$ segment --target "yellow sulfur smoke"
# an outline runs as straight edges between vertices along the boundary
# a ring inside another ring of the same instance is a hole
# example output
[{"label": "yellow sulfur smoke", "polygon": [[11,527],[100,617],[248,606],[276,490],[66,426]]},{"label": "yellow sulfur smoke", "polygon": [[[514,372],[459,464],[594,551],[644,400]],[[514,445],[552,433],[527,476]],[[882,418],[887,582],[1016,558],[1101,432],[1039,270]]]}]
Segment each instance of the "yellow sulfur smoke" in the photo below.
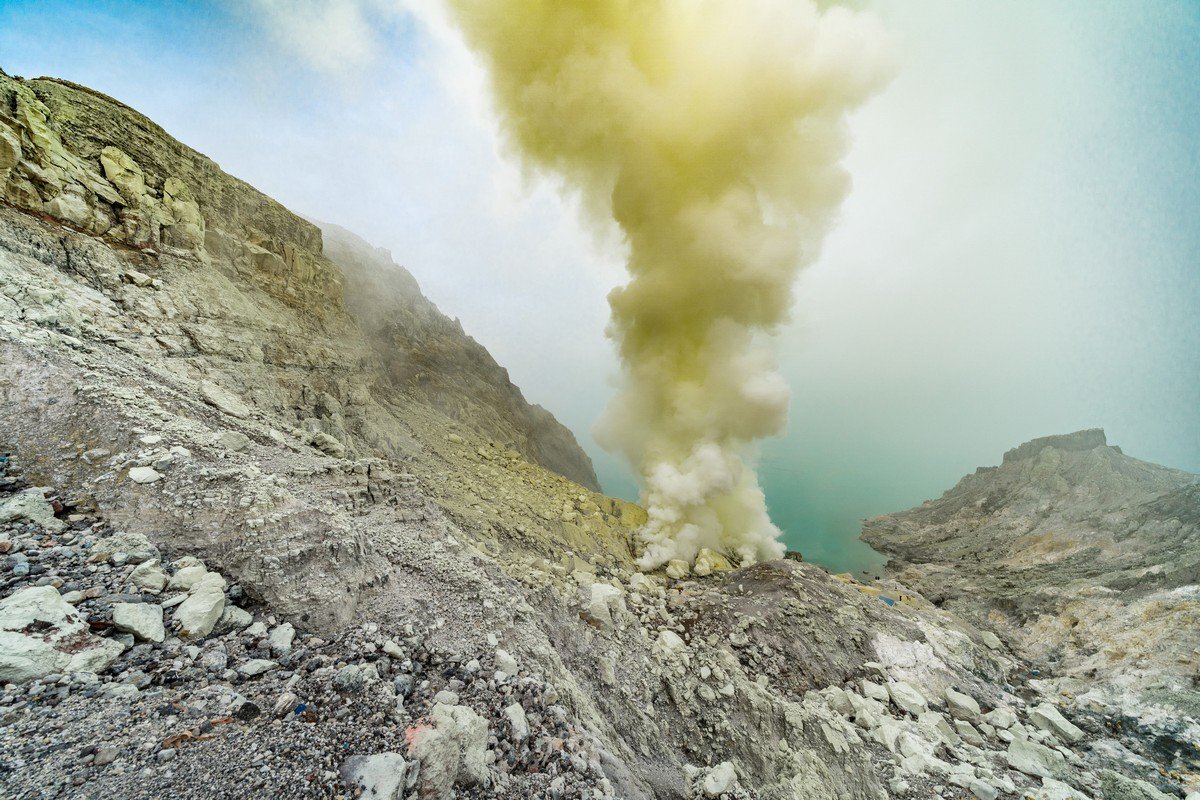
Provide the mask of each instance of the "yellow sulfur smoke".
[{"label": "yellow sulfur smoke", "polygon": [[628,242],[630,282],[611,293],[612,327],[624,368],[624,384],[597,429],[603,443],[627,456],[641,476],[650,521],[643,531],[646,547],[641,564],[648,569],[675,558],[693,561],[700,548],[709,547],[746,563],[783,554],[755,474],[743,459],[750,443],[783,430],[790,393],[769,352],[755,342],[755,334],[774,331],[787,317],[796,272],[812,260],[849,183],[838,163],[846,149],[845,115],[879,87],[889,71],[883,32],[874,16],[804,0],[449,0],[458,22],[490,71],[496,107],[510,141],[528,165],[556,173],[580,191],[596,219],[615,219]]}]

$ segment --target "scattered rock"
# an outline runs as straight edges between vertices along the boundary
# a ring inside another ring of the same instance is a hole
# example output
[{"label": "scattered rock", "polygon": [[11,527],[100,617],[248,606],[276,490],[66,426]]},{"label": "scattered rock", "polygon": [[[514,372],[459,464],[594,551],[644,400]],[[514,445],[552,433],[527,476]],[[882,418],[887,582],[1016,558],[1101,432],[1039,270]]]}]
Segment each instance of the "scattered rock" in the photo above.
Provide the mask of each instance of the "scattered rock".
[{"label": "scattered rock", "polygon": [[1065,718],[1055,706],[1045,702],[1029,710],[1028,715],[1029,720],[1035,727],[1053,734],[1062,741],[1070,744],[1077,742],[1084,738],[1084,732]]},{"label": "scattered rock", "polygon": [[147,484],[155,482],[159,480],[163,477],[159,472],[152,467],[145,466],[131,467],[128,473],[130,479],[139,484]]}]

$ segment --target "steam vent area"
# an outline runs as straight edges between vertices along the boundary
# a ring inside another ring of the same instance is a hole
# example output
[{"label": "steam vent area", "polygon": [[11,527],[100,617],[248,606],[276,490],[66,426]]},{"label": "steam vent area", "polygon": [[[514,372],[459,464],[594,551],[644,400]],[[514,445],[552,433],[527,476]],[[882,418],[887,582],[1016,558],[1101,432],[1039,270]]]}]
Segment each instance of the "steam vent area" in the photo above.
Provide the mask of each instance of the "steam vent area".
[{"label": "steam vent area", "polygon": [[[491,71],[503,124],[528,163],[565,165],[589,201],[606,192],[634,245],[631,281],[612,302],[628,379],[605,420],[615,450],[648,469],[640,505],[606,495],[576,435],[522,393],[488,351],[426,297],[409,271],[347,229],[301,218],[119,101],[62,79],[0,76],[0,799],[175,800],[222,798],[817,800],[1200,800],[1200,476],[1135,459],[1093,429],[1019,443],[930,502],[865,521],[861,538],[889,559],[879,579],[864,583],[785,552],[744,447],[781,429],[788,388],[749,343],[788,309],[761,306],[738,281],[715,284],[724,295],[767,314],[728,331],[681,326],[668,343],[649,339],[645,287],[676,279],[655,258],[691,236],[703,188],[722,197],[714,216],[737,230],[747,201],[739,175],[684,176],[682,206],[651,181],[613,186],[603,181],[653,154],[634,145],[662,132],[636,114],[644,97],[603,97],[629,134],[619,159],[537,137],[555,108],[522,117],[521,88],[541,65],[501,42],[513,21],[456,3],[468,41]],[[825,229],[842,198],[840,119],[882,83],[883,65],[810,84],[780,75],[783,96],[817,102],[828,126],[800,144],[831,162],[800,194],[780,188],[772,201]],[[683,409],[680,386],[654,370],[666,346],[701,383],[736,372],[736,392],[667,426],[661,404]],[[788,294],[811,228],[751,229],[780,237],[745,269],[770,277],[767,294]],[[668,227],[643,228],[631,208],[684,208]],[[784,125],[763,149],[779,156],[794,131]],[[715,420],[720,433],[698,444],[699,420]],[[575,100],[601,92],[581,73]],[[785,165],[770,159],[751,167],[760,178]]]}]

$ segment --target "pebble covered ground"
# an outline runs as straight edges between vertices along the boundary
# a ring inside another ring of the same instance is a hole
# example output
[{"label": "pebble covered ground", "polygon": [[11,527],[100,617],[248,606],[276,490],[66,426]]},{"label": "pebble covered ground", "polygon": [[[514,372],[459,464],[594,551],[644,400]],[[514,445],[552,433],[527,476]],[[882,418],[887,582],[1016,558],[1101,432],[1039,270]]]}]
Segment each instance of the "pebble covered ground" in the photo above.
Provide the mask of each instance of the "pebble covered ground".
[{"label": "pebble covered ground", "polygon": [[[8,598],[33,587],[53,587],[85,618],[91,636],[119,641],[126,649],[99,672],[51,673],[22,685],[5,683],[0,694],[0,798],[122,798],[301,797],[357,797],[373,778],[355,773],[356,756],[398,754],[405,764],[399,797],[443,797],[448,774],[458,796],[601,797],[610,791],[584,736],[557,700],[557,691],[502,650],[470,655],[439,652],[427,646],[420,620],[390,631],[368,623],[325,638],[299,631],[275,618],[236,584],[224,587],[225,606],[211,634],[181,638],[172,613],[189,592],[175,587],[183,570],[210,569],[188,555],[162,562],[154,547],[139,550],[138,537],[115,537],[136,552],[112,551],[113,531],[79,499],[49,496],[55,522],[47,526],[23,517],[0,525],[0,597]],[[115,610],[134,605],[165,609],[162,641],[147,640],[114,621]],[[159,564],[167,584],[160,592],[131,583],[135,570],[143,575]],[[11,468],[0,482],[0,505],[28,489]],[[430,725],[437,709],[466,709],[450,724]],[[442,749],[427,733],[451,728],[457,745]]]}]

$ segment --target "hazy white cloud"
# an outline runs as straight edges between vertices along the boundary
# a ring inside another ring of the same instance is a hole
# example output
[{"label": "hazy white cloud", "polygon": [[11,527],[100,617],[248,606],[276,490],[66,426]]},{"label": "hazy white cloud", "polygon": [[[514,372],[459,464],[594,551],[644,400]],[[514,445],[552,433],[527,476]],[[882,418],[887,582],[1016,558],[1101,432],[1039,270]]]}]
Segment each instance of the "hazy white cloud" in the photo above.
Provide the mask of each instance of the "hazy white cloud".
[{"label": "hazy white cloud", "polygon": [[264,28],[278,44],[313,68],[338,76],[346,76],[377,64],[383,55],[386,43],[381,23],[399,11],[397,4],[388,0],[247,0],[248,9],[260,17]]}]

